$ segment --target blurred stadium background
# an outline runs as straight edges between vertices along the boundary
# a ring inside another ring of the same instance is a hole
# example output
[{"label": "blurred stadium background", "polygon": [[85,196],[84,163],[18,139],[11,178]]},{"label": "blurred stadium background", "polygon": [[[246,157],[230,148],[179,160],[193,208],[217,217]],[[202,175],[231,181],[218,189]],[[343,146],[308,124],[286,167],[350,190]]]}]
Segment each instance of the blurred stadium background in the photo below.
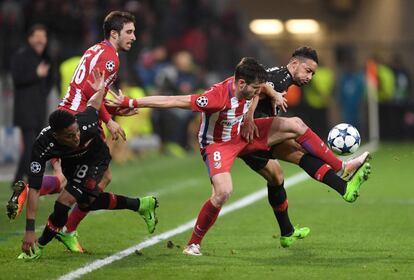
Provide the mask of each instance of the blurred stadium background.
[{"label": "blurred stadium background", "polygon": [[[395,243],[388,249],[378,249],[379,244],[386,238],[402,232],[412,246],[412,226],[407,230],[407,224],[413,222],[405,215],[413,210],[413,194],[406,189],[414,179],[409,176],[407,166],[413,165],[414,123],[414,94],[412,84],[414,72],[414,36],[413,21],[414,1],[406,0],[239,0],[127,0],[2,0],[0,4],[0,162],[0,196],[3,206],[9,195],[9,188],[21,148],[19,130],[12,127],[13,86],[10,74],[10,56],[25,42],[27,28],[36,23],[43,23],[50,29],[48,50],[52,58],[55,83],[48,100],[49,112],[54,109],[65,92],[74,68],[85,50],[102,39],[101,27],[104,16],[111,10],[130,10],[136,17],[136,41],[129,53],[120,53],[121,65],[116,87],[131,97],[158,94],[185,94],[200,92],[208,86],[230,75],[236,63],[244,56],[253,56],[268,67],[285,65],[295,47],[310,45],[318,51],[320,65],[311,84],[302,88],[291,88],[288,95],[290,115],[298,115],[325,139],[331,126],[341,122],[351,123],[360,130],[363,143],[392,142],[380,146],[378,170],[383,175],[374,180],[378,193],[358,209],[342,213],[342,206],[326,203],[333,195],[318,200],[322,205],[317,211],[342,217],[351,214],[344,220],[335,220],[332,226],[337,229],[355,222],[352,217],[359,216],[356,233],[350,229],[340,237],[356,234],[356,239],[366,237],[361,228],[377,230],[375,225],[366,226],[368,221],[376,221],[379,207],[391,207],[389,212],[383,209],[380,215],[390,215],[389,219],[401,217],[401,223],[384,225],[395,230],[370,241],[366,251],[357,251],[358,256],[372,264],[361,268],[353,255],[344,249],[353,239],[347,239],[337,247],[328,232],[320,237],[329,239],[327,247],[322,239],[315,239],[311,253],[300,250],[290,255],[283,253],[277,256],[284,268],[293,269],[310,279],[320,279],[326,272],[318,269],[331,266],[332,278],[351,279],[341,274],[348,266],[361,273],[361,279],[380,270],[385,280],[393,277],[409,279],[414,261],[412,251]],[[166,112],[143,110],[137,117],[116,119],[127,131],[128,143],[111,143],[115,163],[112,190],[127,194],[152,193],[152,186],[168,186],[188,180],[188,175],[179,173],[178,168],[191,169],[198,165],[194,174],[198,185],[204,185],[184,200],[168,188],[165,192],[172,195],[171,202],[165,198],[161,208],[161,232],[194,218],[203,200],[208,194],[208,180],[199,157],[195,136],[198,123],[197,115],[177,110]],[[237,250],[220,254],[220,247],[229,243],[236,248],[252,241],[246,238],[241,245],[225,234],[233,235],[223,222],[211,236],[215,243],[212,251],[222,257],[209,263],[212,267],[226,263],[230,271],[242,270],[241,279],[254,279],[255,272],[264,279],[272,279],[273,268],[262,275],[260,269],[269,265],[263,256],[250,255],[243,259]],[[175,253],[168,252],[157,261],[150,257],[159,247],[153,247],[141,260],[139,265],[150,279],[174,279],[173,273],[185,270],[182,279],[192,276],[189,267],[173,260]],[[8,262],[19,250],[23,220],[9,225],[4,214],[0,219],[3,275],[13,275],[16,268]],[[324,218],[332,222],[328,214],[310,218],[307,214],[314,211],[305,201],[316,193],[301,187],[288,202],[297,200],[301,210],[292,213],[324,231]],[[68,265],[69,270],[75,269],[90,261],[116,252],[140,241],[123,241],[103,249],[90,237],[85,237],[91,248],[96,244],[95,255],[83,256]],[[236,165],[234,177],[241,176],[235,184],[241,185],[235,197],[240,197],[265,185],[257,175],[246,176],[246,167]],[[62,266],[69,257],[59,258],[62,248],[48,250],[49,257],[58,261],[50,267],[50,273],[37,274],[35,267],[28,271],[39,277],[54,278],[67,272]],[[105,214],[89,219],[81,230],[107,231],[99,222],[122,220],[119,214]],[[302,260],[296,267],[293,260],[321,254],[317,247],[325,249],[319,260],[312,259],[320,266],[309,272],[307,262]],[[38,220],[45,220],[52,205],[53,198],[47,198]],[[152,277],[152,269],[156,270],[163,260],[172,266],[162,274]],[[91,278],[105,276],[117,278],[119,271],[113,267]],[[395,204],[384,198],[391,195],[389,187],[401,181],[406,183],[395,187]],[[27,266],[20,265],[16,280],[25,278]],[[245,271],[249,258],[255,259],[254,273]],[[404,175],[396,176],[388,167],[389,161]],[[185,213],[181,219],[168,217],[169,211]],[[226,255],[243,261],[234,268]],[[297,278],[294,274],[277,271],[276,275]],[[286,177],[299,170],[286,166]],[[122,232],[122,226],[129,227],[128,221],[122,221],[116,233]],[[189,264],[198,265],[209,271],[200,261],[191,260]],[[258,210],[270,214],[263,201]],[[245,220],[229,220],[236,228]],[[397,259],[390,260],[396,251],[405,252]],[[338,263],[333,261],[339,252],[344,256]],[[110,244],[114,241],[104,235],[103,243]],[[123,266],[136,265],[135,260],[128,260]],[[157,176],[169,169],[165,179]],[[176,242],[184,245],[185,235]],[[146,234],[142,231],[136,236],[143,239]],[[145,170],[137,175],[133,168]],[[261,19],[272,20],[267,22],[253,21]],[[224,270],[221,275],[232,276]],[[257,244],[260,249],[269,245]],[[378,259],[371,256],[380,252]],[[212,279],[205,275],[199,279]],[[254,252],[255,244],[248,249]],[[158,177],[157,181],[146,176]],[[376,265],[384,265],[383,271]],[[149,171],[142,167],[148,164]]]},{"label": "blurred stadium background", "polygon": [[[121,54],[121,70],[116,86],[133,97],[156,94],[186,94],[199,91],[231,74],[234,66],[242,56],[253,56],[269,67],[286,64],[293,50],[300,45],[311,45],[318,51],[321,63],[316,75],[311,84],[301,89],[291,88],[288,96],[290,107],[289,114],[300,116],[324,138],[330,127],[339,122],[347,122],[357,126],[366,142],[371,124],[371,137],[397,141],[414,139],[414,118],[412,81],[414,72],[413,64],[414,31],[410,28],[412,20],[410,13],[414,4],[407,0],[371,0],[365,1],[345,0],[241,1],[186,1],[182,0],[160,1],[100,1],[96,0],[76,1],[38,0],[34,1],[4,0],[0,5],[0,33],[3,39],[0,43],[0,165],[14,165],[20,148],[18,130],[12,130],[13,86],[9,70],[11,54],[25,42],[25,33],[30,26],[36,23],[43,23],[49,28],[49,43],[48,50],[53,60],[55,84],[49,98],[50,110],[54,109],[58,101],[65,93],[74,68],[85,49],[102,39],[101,25],[104,17],[111,10],[128,10],[137,17],[136,31],[137,39],[130,52]],[[129,148],[136,152],[153,148],[178,156],[195,149],[194,132],[197,126],[194,114],[172,110],[165,112],[143,110],[138,118],[123,118],[119,120],[128,132]],[[368,117],[367,94],[369,86],[367,72],[371,70],[375,92],[373,97],[379,101],[379,112]],[[123,150],[115,160],[125,161],[133,155],[123,147],[114,147]],[[252,21],[258,19],[272,19],[269,30]],[[169,126],[167,120],[183,124],[175,127]],[[309,20],[298,23],[293,20]]]}]

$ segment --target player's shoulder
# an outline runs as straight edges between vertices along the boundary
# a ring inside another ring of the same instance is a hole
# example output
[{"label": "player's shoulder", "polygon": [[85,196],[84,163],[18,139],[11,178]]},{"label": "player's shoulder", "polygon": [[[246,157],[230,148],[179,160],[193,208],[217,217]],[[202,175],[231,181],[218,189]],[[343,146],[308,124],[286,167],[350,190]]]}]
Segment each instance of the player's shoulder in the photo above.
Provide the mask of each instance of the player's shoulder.
[{"label": "player's shoulder", "polygon": [[50,149],[54,148],[55,144],[55,140],[52,134],[52,131],[49,125],[48,127],[43,128],[41,132],[40,132],[33,145],[33,150],[36,151],[45,153],[45,151],[49,151]]}]

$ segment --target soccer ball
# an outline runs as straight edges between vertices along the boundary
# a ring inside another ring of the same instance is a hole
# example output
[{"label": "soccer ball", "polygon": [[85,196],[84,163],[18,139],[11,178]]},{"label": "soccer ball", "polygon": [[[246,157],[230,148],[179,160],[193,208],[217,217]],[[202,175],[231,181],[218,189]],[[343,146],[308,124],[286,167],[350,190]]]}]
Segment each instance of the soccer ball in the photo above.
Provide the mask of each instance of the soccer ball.
[{"label": "soccer ball", "polygon": [[346,123],[342,123],[335,126],[331,129],[329,133],[327,142],[330,149],[335,153],[339,155],[346,155],[354,153],[358,149],[360,145],[361,140],[360,135],[357,129],[353,126]]}]

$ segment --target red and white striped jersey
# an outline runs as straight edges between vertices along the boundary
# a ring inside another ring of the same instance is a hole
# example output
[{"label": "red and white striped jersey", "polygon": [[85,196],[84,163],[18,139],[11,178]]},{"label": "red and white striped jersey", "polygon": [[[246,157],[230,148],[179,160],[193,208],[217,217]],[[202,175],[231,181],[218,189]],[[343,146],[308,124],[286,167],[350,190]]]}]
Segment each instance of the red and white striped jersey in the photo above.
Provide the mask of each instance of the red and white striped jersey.
[{"label": "red and white striped jersey", "polygon": [[239,99],[235,96],[232,87],[233,87],[234,77],[230,77],[224,81],[216,84],[202,94],[200,95],[191,95],[191,106],[193,111],[202,113],[201,116],[199,131],[198,135],[200,148],[204,148],[211,143],[219,143],[226,142],[236,137],[240,132],[240,128],[243,117],[248,111],[251,104],[251,100]]},{"label": "red and white striped jersey", "polygon": [[[95,93],[87,81],[88,80],[93,81],[92,74],[93,69],[97,67],[100,71],[104,71],[105,85],[106,91],[116,78],[119,67],[119,61],[118,54],[116,50],[109,41],[105,40],[89,48],[82,57],[74,73],[66,94],[59,106],[60,109],[68,110],[75,113],[84,111],[86,107],[87,103],[91,96]],[[99,118],[103,121],[108,122],[111,117],[104,105],[101,106]]]}]

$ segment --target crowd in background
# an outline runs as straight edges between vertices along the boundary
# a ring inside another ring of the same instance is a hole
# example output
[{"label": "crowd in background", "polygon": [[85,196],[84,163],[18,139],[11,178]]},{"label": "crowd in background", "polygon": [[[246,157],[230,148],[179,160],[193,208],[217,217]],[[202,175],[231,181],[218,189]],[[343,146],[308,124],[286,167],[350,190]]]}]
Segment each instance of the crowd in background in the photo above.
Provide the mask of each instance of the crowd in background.
[{"label": "crowd in background", "polygon": [[[48,51],[53,63],[55,85],[61,98],[65,93],[67,86],[80,55],[89,47],[102,40],[102,23],[106,14],[113,10],[123,10],[131,12],[136,18],[136,33],[137,39],[129,53],[120,54],[121,65],[116,87],[123,89],[124,93],[133,97],[156,94],[164,94],[171,95],[196,93],[232,74],[235,64],[244,56],[253,56],[271,66],[279,65],[278,61],[272,60],[265,48],[260,43],[248,30],[243,15],[232,1],[183,0],[37,0],[4,0],[0,5],[0,34],[4,39],[0,41],[0,100],[12,94],[13,90],[9,77],[11,58],[13,54],[25,40],[27,30],[31,25],[39,23],[44,24],[48,29],[49,38]],[[357,67],[351,57],[338,57],[339,72],[335,73],[331,68],[320,66],[312,83],[301,90],[293,88],[289,94],[291,112],[300,116],[322,135],[327,135],[329,114],[328,110],[335,100],[341,110],[341,120],[360,127],[363,112],[360,108],[366,92],[365,70]],[[162,148],[177,154],[194,149],[193,139],[197,128],[196,115],[186,111],[170,109],[162,110],[143,111],[136,119],[140,126],[126,118],[119,123],[125,124],[128,135],[143,135],[155,133],[160,140]],[[412,91],[410,76],[397,56],[392,65],[378,64],[379,87],[384,95],[381,97],[385,103],[404,104],[411,98]],[[405,122],[414,126],[414,114],[403,116]],[[0,119],[0,126],[10,126],[9,121]],[[7,102],[3,102],[3,110],[7,111]],[[168,146],[171,142],[176,145]]]}]

